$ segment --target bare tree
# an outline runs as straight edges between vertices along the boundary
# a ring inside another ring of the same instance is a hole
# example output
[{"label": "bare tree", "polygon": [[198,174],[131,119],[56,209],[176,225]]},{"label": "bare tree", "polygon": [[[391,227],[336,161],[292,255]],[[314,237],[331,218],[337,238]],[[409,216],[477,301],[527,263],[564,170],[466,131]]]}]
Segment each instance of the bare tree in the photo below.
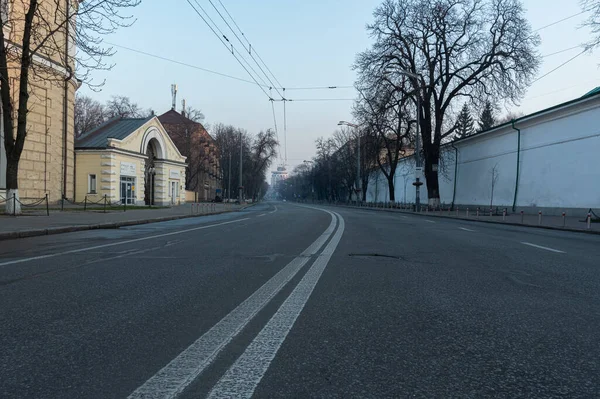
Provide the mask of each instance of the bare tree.
[{"label": "bare tree", "polygon": [[370,49],[358,55],[356,65],[359,70],[368,70],[373,78],[369,82],[372,89],[377,90],[389,77],[409,76],[410,87],[398,86],[402,93],[412,99],[414,108],[419,104],[420,127],[425,163],[425,174],[430,204],[437,205],[440,198],[437,165],[439,161],[441,140],[454,133],[455,125],[447,120],[450,113],[467,98],[473,102],[481,103],[483,99],[493,95],[495,99],[517,102],[524,94],[526,88],[534,77],[540,63],[540,57],[536,50],[540,41],[539,36],[532,31],[520,0],[385,0],[374,12],[375,21],[367,27],[375,42]]},{"label": "bare tree", "polygon": [[149,115],[149,111],[145,111],[140,108],[137,103],[132,102],[129,97],[125,96],[112,96],[110,100],[107,101],[106,108],[106,114],[109,119],[117,117],[122,118],[140,118],[145,117]]},{"label": "bare tree", "polygon": [[[102,37],[132,23],[132,19],[122,14],[122,10],[139,5],[140,0],[89,0],[81,2],[72,0],[23,0],[21,1],[3,1],[7,9],[0,12],[0,68],[1,78],[0,93],[4,133],[4,140],[7,163],[6,180],[8,195],[18,197],[18,169],[27,134],[28,109],[32,79],[35,78],[58,85],[68,93],[73,79],[92,84],[89,76],[90,70],[111,68],[103,60],[113,54],[113,50],[102,45]],[[20,209],[11,210],[12,206],[7,206],[7,212],[20,213]]]},{"label": "bare tree", "polygon": [[377,154],[375,160],[388,183],[390,201],[395,201],[395,175],[399,160],[405,156],[405,148],[410,140],[409,137],[417,122],[411,116],[408,106],[409,98],[401,94],[401,86],[406,84],[405,80],[401,79],[400,87],[386,77],[386,85],[373,87],[373,77],[369,65],[361,64],[360,59],[357,65],[359,72],[359,81],[357,85],[362,98],[354,106],[354,116],[364,125],[367,132],[372,138],[370,145],[374,147]]},{"label": "bare tree", "polygon": [[586,44],[587,48],[592,48],[597,47],[600,43],[600,0],[581,0],[580,2],[583,10],[590,10],[590,15],[585,21],[583,25],[590,28],[593,36]]},{"label": "bare tree", "polygon": [[198,123],[202,123],[205,119],[205,116],[201,110],[190,107],[188,107],[185,113],[185,117],[186,117],[191,120]]},{"label": "bare tree", "polygon": [[85,95],[77,95],[75,101],[75,109],[74,113],[75,123],[75,136],[77,137],[93,129],[103,123],[106,117],[106,112],[103,104]]}]

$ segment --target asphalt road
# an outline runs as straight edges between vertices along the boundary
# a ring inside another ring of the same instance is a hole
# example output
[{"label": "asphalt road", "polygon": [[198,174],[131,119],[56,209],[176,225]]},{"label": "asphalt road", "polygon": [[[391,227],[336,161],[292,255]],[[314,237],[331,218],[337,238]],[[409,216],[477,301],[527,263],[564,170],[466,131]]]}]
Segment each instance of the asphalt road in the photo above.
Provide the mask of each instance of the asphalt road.
[{"label": "asphalt road", "polygon": [[238,397],[281,398],[516,397],[600,397],[600,289],[600,236],[332,207],[310,208],[287,203],[266,203],[235,213],[111,230],[94,231],[0,242],[0,398],[227,398]]}]

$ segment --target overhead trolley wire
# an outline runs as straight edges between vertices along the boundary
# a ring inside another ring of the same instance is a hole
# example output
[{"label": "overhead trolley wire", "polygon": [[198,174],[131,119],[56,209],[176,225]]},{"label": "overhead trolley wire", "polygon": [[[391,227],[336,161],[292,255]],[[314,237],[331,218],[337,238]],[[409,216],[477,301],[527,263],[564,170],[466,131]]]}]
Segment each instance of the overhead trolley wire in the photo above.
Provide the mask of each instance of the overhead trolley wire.
[{"label": "overhead trolley wire", "polygon": [[[263,92],[269,99],[271,98],[264,88],[267,84],[261,85],[250,71],[246,67],[235,54],[233,51],[231,51],[232,55],[250,76],[255,83]],[[208,22],[200,12],[194,6],[190,0],[186,0],[194,10],[197,14],[206,24],[215,35],[229,51],[229,47],[223,40],[215,30]],[[199,7],[205,12],[203,8],[200,6],[196,0],[194,0]],[[210,19],[208,15],[206,16]],[[232,44],[232,49],[234,48]]]}]

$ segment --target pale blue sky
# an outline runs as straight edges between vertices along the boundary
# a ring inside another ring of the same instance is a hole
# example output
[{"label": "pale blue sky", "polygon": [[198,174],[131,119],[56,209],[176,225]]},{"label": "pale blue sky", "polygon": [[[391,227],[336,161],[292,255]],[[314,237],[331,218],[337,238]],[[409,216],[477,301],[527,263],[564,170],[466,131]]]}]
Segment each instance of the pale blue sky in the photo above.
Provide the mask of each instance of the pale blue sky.
[{"label": "pale blue sky", "polygon": [[[368,47],[370,42],[364,28],[379,0],[221,0],[279,81],[286,87],[353,85],[355,73],[350,69],[356,53]],[[255,85],[226,78],[119,49],[111,61],[117,65],[110,71],[94,72],[96,80],[106,79],[106,84],[100,93],[94,93],[84,87],[80,91],[102,101],[115,94],[128,96],[145,108],[152,108],[159,114],[168,110],[171,104],[170,85],[175,82],[179,86],[178,111],[181,106],[181,99],[185,98],[188,104],[203,111],[209,124],[221,122],[241,127],[255,133],[273,126],[271,106],[265,94]],[[249,80],[246,73],[193,10],[186,0],[143,0],[142,5],[133,10],[138,22],[107,39],[111,42]],[[331,135],[340,119],[351,120],[351,101],[333,102],[296,102],[287,104],[289,169],[314,155],[315,138]],[[534,84],[518,109],[526,114],[579,96],[600,84],[597,54],[582,56]],[[581,15],[540,31],[542,39],[540,54],[548,54],[581,44],[587,40],[588,30],[577,28],[586,16]],[[581,11],[577,0],[525,0],[528,18],[535,29]],[[289,91],[287,98],[355,98],[354,89],[315,91]],[[577,54],[578,49],[544,58],[540,76]],[[225,33],[227,28],[207,0],[198,0]],[[283,140],[283,115],[281,103],[276,103],[277,122]]]}]

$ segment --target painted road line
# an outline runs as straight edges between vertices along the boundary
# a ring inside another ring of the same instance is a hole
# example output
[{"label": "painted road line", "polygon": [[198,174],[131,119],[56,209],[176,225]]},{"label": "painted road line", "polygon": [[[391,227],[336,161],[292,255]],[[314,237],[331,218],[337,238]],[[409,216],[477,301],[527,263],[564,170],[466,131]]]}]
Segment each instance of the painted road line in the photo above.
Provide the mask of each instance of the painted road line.
[{"label": "painted road line", "polygon": [[432,223],[437,223],[435,221],[429,220],[424,220],[427,222]]},{"label": "painted road line", "polygon": [[273,213],[277,212],[278,209],[277,206],[274,206],[274,210],[270,212],[269,213],[269,214],[273,214]]},{"label": "painted road line", "polygon": [[566,252],[547,247],[541,246],[534,244],[526,242],[521,242],[522,244],[537,248],[553,252],[558,253],[566,253]]},{"label": "painted road line", "polygon": [[83,248],[72,250],[51,254],[37,256],[10,261],[0,263],[0,266],[3,266],[51,258],[71,254],[92,251],[98,249],[111,247],[119,245],[123,245],[138,242],[159,238],[191,232],[229,224],[236,223],[250,219],[248,218],[239,219],[215,224],[197,227],[183,230],[134,239],[115,242],[113,243],[106,244]]},{"label": "painted road line", "polygon": [[459,229],[470,232],[477,232],[474,230],[462,227],[459,227]]},{"label": "painted road line", "polygon": [[261,214],[256,217],[263,217],[267,215],[266,212],[265,214]]},{"label": "painted road line", "polygon": [[219,353],[255,316],[301,269],[321,248],[333,234],[336,224],[336,218],[334,214],[325,210],[320,210],[330,214],[332,219],[328,228],[299,256],[294,259],[248,298],[163,368],[132,393],[128,398],[175,398],[207,368]]},{"label": "painted road line", "polygon": [[336,213],[339,220],[339,226],[334,236],[294,290],[284,302],[267,324],[236,361],[211,390],[208,398],[250,398],[258,385],[307,302],[339,243],[344,231],[344,219]]}]

